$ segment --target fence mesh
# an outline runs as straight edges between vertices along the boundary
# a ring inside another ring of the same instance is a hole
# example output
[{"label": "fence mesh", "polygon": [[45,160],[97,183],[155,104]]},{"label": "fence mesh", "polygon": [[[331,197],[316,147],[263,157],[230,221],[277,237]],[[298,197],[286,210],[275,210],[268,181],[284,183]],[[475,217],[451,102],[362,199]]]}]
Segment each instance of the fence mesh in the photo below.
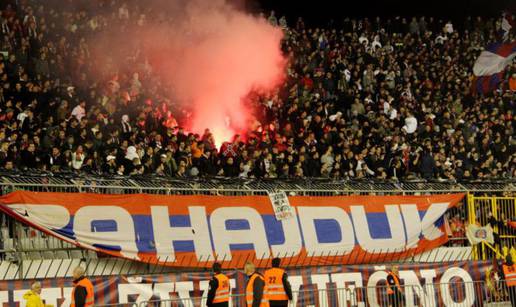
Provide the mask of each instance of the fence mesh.
[{"label": "fence mesh", "polygon": [[[269,191],[284,190],[290,195],[319,196],[354,195],[358,194],[379,195],[422,195],[464,192],[473,192],[464,202],[469,201],[468,206],[464,206],[448,211],[449,216],[457,215],[463,220],[484,225],[488,223],[490,214],[496,219],[500,220],[516,216],[515,184],[511,181],[467,183],[447,182],[389,182],[367,181],[335,181],[315,180],[293,181],[239,180],[214,179],[210,180],[177,180],[164,178],[122,177],[118,178],[65,176],[50,176],[46,174],[30,176],[24,175],[0,174],[0,194],[4,195],[15,190],[22,190],[44,192],[62,192],[77,193],[84,192],[106,194],[129,194],[140,193],[172,195],[266,195]],[[93,252],[80,249],[72,245],[25,226],[0,213],[0,260],[7,260],[0,263],[0,279],[7,279],[51,276],[49,272],[56,277],[70,274],[68,268],[78,263],[85,264],[91,272],[99,275],[153,273],[166,272],[172,269],[150,263],[142,263],[116,258],[105,258]],[[494,230],[499,234],[500,242],[498,248],[513,246],[516,241],[515,231],[497,225]],[[486,259],[495,255],[488,248],[482,247],[474,251],[477,259]],[[467,246],[467,241],[463,238],[452,238],[451,244],[455,246]]]},{"label": "fence mesh", "polygon": [[484,244],[475,248],[478,259],[487,259],[495,257],[505,256],[509,253],[511,248],[516,246],[516,229],[510,226],[507,221],[516,219],[516,197],[482,196],[469,195],[468,200],[468,217],[469,223],[485,226],[489,224],[493,229],[495,239],[492,248]]}]

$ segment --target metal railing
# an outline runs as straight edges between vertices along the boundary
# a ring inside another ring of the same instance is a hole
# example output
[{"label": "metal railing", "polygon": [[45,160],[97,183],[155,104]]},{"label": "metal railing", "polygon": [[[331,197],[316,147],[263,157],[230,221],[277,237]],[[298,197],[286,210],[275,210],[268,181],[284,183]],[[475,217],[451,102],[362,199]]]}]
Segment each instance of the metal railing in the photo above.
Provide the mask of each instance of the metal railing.
[{"label": "metal railing", "polygon": [[[12,251],[8,253],[13,258],[6,261],[0,261],[0,280],[31,279],[48,278],[71,277],[74,268],[80,265],[84,267],[88,276],[133,275],[151,275],[178,272],[185,268],[180,261],[178,268],[161,265],[156,262],[137,261],[114,257],[98,258],[95,252],[77,249],[70,252],[80,253],[75,257],[62,256],[57,258],[35,259],[26,258],[26,254],[37,254],[39,251]],[[417,262],[422,263],[451,262],[463,261],[472,259],[472,248],[447,248],[443,247],[434,249],[430,251],[415,255],[400,255],[392,254],[395,250],[378,250],[373,253],[377,263],[388,263],[405,264]],[[285,259],[284,263],[285,267],[301,267],[301,262],[310,256],[318,257],[318,261],[304,263],[308,266],[315,266],[319,263],[326,263],[326,265],[338,265],[343,264],[335,260],[336,254],[321,253],[308,255],[297,260],[288,259],[287,256],[279,255]],[[242,268],[247,261],[253,261],[260,267],[264,266],[269,267],[272,259],[277,255],[262,255],[262,259],[246,256],[235,256],[232,263],[224,264],[223,268]],[[190,264],[187,271],[197,271],[202,272],[211,269],[212,262],[192,259],[186,260]],[[362,255],[349,260],[351,265],[371,262],[371,255]]]},{"label": "metal railing", "polygon": [[509,251],[511,247],[516,247],[516,229],[510,227],[505,224],[506,220],[516,218],[516,197],[482,196],[468,195],[467,203],[468,205],[468,222],[472,224],[484,225],[493,224],[493,231],[495,235],[495,241],[492,247],[488,248],[485,244],[474,246],[474,253],[478,259],[484,260],[502,255],[505,256]]},{"label": "metal railing", "polygon": [[[77,193],[81,192],[127,194],[141,193],[171,195],[183,194],[188,195],[267,195],[268,191],[283,190],[292,195],[323,196],[362,194],[377,195],[412,195],[469,192],[477,194],[478,199],[482,199],[484,194],[490,194],[486,198],[492,201],[492,195],[506,196],[516,194],[515,181],[469,182],[444,182],[411,181],[399,182],[370,180],[358,181],[337,181],[314,179],[308,179],[304,181],[252,180],[226,179],[222,178],[187,180],[157,177],[113,177],[83,176],[45,173],[29,176],[25,174],[0,173],[0,196],[16,190]],[[91,270],[90,274],[104,275],[115,274],[149,274],[174,271],[172,269],[150,263],[137,263],[126,259],[106,258],[98,259],[96,253],[82,250],[72,245],[34,230],[0,213],[0,260],[7,260],[0,263],[0,279],[59,277],[71,275],[69,268],[79,262],[85,264]],[[469,205],[451,209],[450,216],[458,214],[466,221],[470,211],[478,207]],[[489,257],[488,253],[482,255],[484,259]],[[495,200],[495,206],[501,203]],[[459,242],[466,242],[463,237]],[[505,211],[509,214],[516,211]],[[479,254],[483,251],[475,251]]]},{"label": "metal railing", "polygon": [[326,195],[372,194],[376,195],[403,194],[448,193],[457,192],[484,193],[498,194],[511,193],[516,192],[516,180],[468,181],[452,181],[438,180],[434,181],[416,180],[395,181],[391,180],[335,180],[311,178],[278,180],[272,179],[210,178],[178,178],[151,176],[97,176],[91,175],[39,173],[0,173],[0,186],[3,194],[16,190],[46,191],[53,192],[85,192],[111,194],[132,194],[137,193],[160,194],[195,194],[210,195],[214,194],[227,195],[266,195],[268,191],[280,190],[299,195],[321,196]]},{"label": "metal railing", "polygon": [[[365,287],[327,288],[320,289],[316,288],[293,291],[293,296],[287,306],[348,307],[369,306],[421,306],[428,307],[451,306],[511,306],[509,289],[502,279],[488,285],[483,281],[437,283],[433,284],[417,284],[402,285],[393,291],[387,285]],[[207,293],[203,290],[203,295],[184,298],[176,296],[171,298],[129,302],[106,305],[95,305],[101,307],[105,306],[144,307],[197,307],[206,306],[207,300]],[[229,306],[245,306],[245,294],[232,294],[230,297]]]}]

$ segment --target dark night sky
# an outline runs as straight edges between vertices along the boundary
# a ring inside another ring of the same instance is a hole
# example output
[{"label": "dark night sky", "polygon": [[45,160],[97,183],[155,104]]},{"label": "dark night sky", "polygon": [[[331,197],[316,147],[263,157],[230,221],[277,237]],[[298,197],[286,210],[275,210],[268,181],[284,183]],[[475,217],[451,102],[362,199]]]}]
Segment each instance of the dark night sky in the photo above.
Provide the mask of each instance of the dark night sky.
[{"label": "dark night sky", "polygon": [[294,22],[297,16],[302,16],[310,23],[318,25],[325,25],[331,18],[338,22],[347,16],[368,17],[383,16],[383,17],[400,15],[407,16],[421,15],[448,18],[458,22],[465,16],[470,15],[493,16],[497,17],[501,15],[501,11],[509,9],[514,12],[516,4],[516,0],[426,0],[422,1],[418,0],[411,1],[403,0],[329,0],[296,1],[290,0],[258,0],[258,4],[254,4],[260,6],[262,10],[267,11],[273,9],[277,12],[276,16],[287,15],[289,22]]}]

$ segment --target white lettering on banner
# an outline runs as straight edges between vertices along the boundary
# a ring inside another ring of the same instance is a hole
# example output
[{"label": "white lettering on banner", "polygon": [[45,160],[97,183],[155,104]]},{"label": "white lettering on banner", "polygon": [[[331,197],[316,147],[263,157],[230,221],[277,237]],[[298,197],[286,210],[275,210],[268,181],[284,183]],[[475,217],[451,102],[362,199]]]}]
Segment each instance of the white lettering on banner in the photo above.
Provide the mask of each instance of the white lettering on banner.
[{"label": "white lettering on banner", "polygon": [[281,224],[283,229],[284,239],[285,240],[283,244],[271,245],[271,250],[274,257],[284,257],[295,256],[299,254],[302,248],[302,239],[301,237],[297,218],[294,218],[283,220],[282,219]]},{"label": "white lettering on banner", "polygon": [[371,306],[383,306],[386,304],[384,303],[380,304],[378,301],[376,289],[377,285],[381,280],[385,281],[387,277],[387,272],[385,271],[377,271],[372,274],[369,277],[367,285],[366,293],[368,301]]},{"label": "white lettering on banner", "polygon": [[[293,207],[298,216],[281,222],[284,241],[280,244],[270,244],[265,229],[265,222],[261,214],[252,207],[220,207],[214,210],[209,217],[204,206],[196,206],[188,207],[191,227],[171,226],[170,217],[175,215],[172,209],[167,206],[151,206],[151,216],[153,235],[145,233],[146,237],[156,243],[156,255],[162,261],[172,262],[176,259],[175,241],[192,241],[197,261],[213,260],[216,253],[217,259],[231,260],[231,245],[242,244],[253,244],[251,250],[256,253],[257,258],[268,257],[271,252],[274,256],[293,257],[298,256],[304,244],[308,256],[342,256],[352,252],[356,244],[367,252],[387,252],[402,251],[416,247],[420,239],[435,240],[445,235],[434,223],[447,211],[449,203],[434,203],[429,206],[422,217],[415,204],[394,205],[386,205],[384,211],[390,231],[390,238],[372,238],[368,222],[369,214],[362,205],[350,206],[349,214],[344,208],[332,206],[301,206]],[[136,258],[138,254],[137,238],[144,234],[137,233],[147,228],[138,228],[129,212],[120,206],[84,206],[75,213],[73,228],[77,241],[90,248],[95,249],[93,245],[120,246],[122,255],[129,258]],[[66,207],[54,205],[32,205],[14,204],[8,206],[20,214],[20,218],[51,230],[66,228],[71,217]],[[334,233],[326,237],[318,220],[333,221],[340,235]],[[249,225],[249,229],[228,229],[227,224],[230,220],[245,220]],[[97,221],[114,221],[117,229],[96,229],[91,225]],[[48,208],[57,217],[52,217],[44,211]],[[329,237],[334,242],[323,241]],[[26,211],[29,216],[22,216]],[[57,236],[64,237],[57,232]]]},{"label": "white lettering on banner", "polygon": [[[209,288],[209,280],[201,280],[199,283],[199,287],[202,292],[201,302],[206,302]],[[233,285],[231,282],[232,279],[230,279],[230,284],[232,289],[233,289]],[[231,298],[230,301],[230,306],[228,307],[231,307]]]},{"label": "white lettering on banner", "polygon": [[[134,223],[131,214],[123,208],[118,206],[83,206],[75,213],[74,224],[74,232],[77,240],[92,247],[97,244],[120,246],[120,253],[125,257],[133,259],[138,259],[138,250],[135,239],[136,235],[134,227]],[[112,231],[96,231],[92,225],[92,221],[113,220],[116,222],[116,230]]]},{"label": "white lettering on banner", "polygon": [[[332,254],[333,255],[344,255],[350,253],[353,249],[355,245],[355,238],[352,223],[347,213],[342,209],[338,207],[309,207],[302,206],[297,207],[299,219],[304,238],[306,251],[309,256],[319,256]],[[320,243],[317,237],[315,224],[315,220],[333,220],[337,222],[341,233],[341,237],[339,242],[324,243]]]},{"label": "white lettering on banner", "polygon": [[[440,280],[440,287],[441,295],[443,299],[445,306],[456,307],[462,307],[473,306],[475,302],[475,294],[474,287],[471,276],[468,272],[461,268],[457,267],[452,267],[444,272]],[[465,290],[463,295],[464,299],[460,302],[456,302],[450,292],[450,281],[454,279],[458,277],[464,282],[464,290]]]},{"label": "white lettering on banner", "polygon": [[157,257],[164,261],[168,261],[172,262],[176,260],[173,244],[174,241],[193,241],[194,248],[197,258],[204,261],[212,259],[212,248],[210,243],[210,236],[205,207],[195,206],[189,207],[189,211],[190,227],[172,227],[170,224],[170,214],[168,206],[151,206],[151,211],[154,239],[156,245]]},{"label": "white lettering on banner", "polygon": [[[186,281],[184,282],[177,282],[159,283],[155,284],[154,291],[153,295],[159,296],[163,300],[190,299],[190,291],[192,291],[194,286],[192,281]],[[171,297],[170,293],[177,293],[177,297],[175,294]]]},{"label": "white lettering on banner", "polygon": [[118,287],[119,303],[126,304],[124,303],[129,303],[128,299],[130,295],[137,295],[135,303],[139,305],[143,302],[149,301],[152,297],[153,293],[152,284],[119,284]]},{"label": "white lettering on banner", "polygon": [[41,298],[45,300],[45,304],[50,305],[57,306],[58,302],[58,299],[62,298],[62,292],[60,288],[43,288],[41,292]]},{"label": "white lettering on banner", "polygon": [[412,204],[406,204],[401,206],[401,210],[405,224],[405,229],[407,237],[407,242],[406,244],[407,248],[415,248],[420,240],[420,236],[423,230],[423,226],[422,226],[420,217],[419,212],[416,205]]},{"label": "white lettering on banner", "polygon": [[8,303],[9,296],[8,295],[9,292],[7,291],[0,291],[0,306],[2,306],[7,303]]},{"label": "white lettering on banner", "polygon": [[[234,279],[230,279],[230,283],[231,289],[235,289],[236,287],[236,280]],[[230,299],[228,307],[232,307],[233,305],[233,301]],[[205,292],[207,296],[208,291],[205,291]]]},{"label": "white lettering on banner", "polygon": [[163,300],[170,300],[171,298],[169,293],[174,292],[174,284],[173,282],[169,282],[167,283],[159,283],[155,284],[153,291],[153,295],[158,297]]},{"label": "white lettering on banner", "polygon": [[407,235],[407,248],[416,247],[422,233],[427,240],[434,240],[442,236],[443,232],[433,224],[441,217],[442,217],[448,208],[449,203],[433,203],[427,210],[421,221],[419,212],[416,205],[411,204],[409,205],[401,205],[401,210],[405,224]]},{"label": "white lettering on banner", "polygon": [[365,306],[365,303],[357,301],[358,298],[355,292],[355,288],[362,288],[363,286],[362,274],[358,272],[353,272],[351,273],[337,273],[331,274],[331,281],[335,283],[337,289],[350,289],[343,292],[341,291],[337,291],[338,302],[344,302],[343,306],[348,306],[348,301],[351,306],[361,307]]},{"label": "white lettering on banner", "polygon": [[397,205],[385,205],[385,211],[390,229],[391,238],[385,239],[373,239],[371,236],[365,210],[363,206],[351,206],[350,208],[352,215],[357,240],[363,249],[368,252],[373,252],[371,253],[382,251],[395,252],[404,250],[405,244],[405,232],[403,226],[403,221],[401,217],[400,211]]},{"label": "white lettering on banner", "polygon": [[73,290],[73,288],[71,287],[67,287],[63,288],[63,294],[64,300],[61,306],[62,307],[69,307],[71,304],[71,294]]},{"label": "white lettering on banner", "polygon": [[[412,306],[434,307],[437,303],[436,298],[440,297],[446,307],[475,306],[475,288],[472,283],[472,277],[467,271],[459,267],[450,267],[441,275],[440,280],[436,280],[437,273],[436,269],[419,270],[400,270],[399,275],[405,290],[404,291],[407,307]],[[364,307],[366,302],[371,306],[386,305],[387,295],[377,295],[385,292],[374,288],[386,279],[387,274],[383,269],[370,275],[367,282],[366,297],[358,294],[357,288],[362,288],[364,282],[362,272],[355,272],[324,274],[311,274],[311,281],[299,275],[289,276],[289,280],[293,293],[292,306],[296,306],[299,298],[297,292],[306,288],[300,289],[301,284],[306,285],[310,283],[317,285],[316,289],[320,291],[319,302],[312,303],[326,305],[328,297],[326,290],[328,281],[335,283],[337,289],[348,288],[349,290],[337,292],[338,306],[346,306],[348,301],[352,306]],[[162,299],[171,299],[170,294],[177,293],[171,298],[190,299],[195,281],[182,281],[178,282],[150,283],[139,283],[117,284],[119,303],[123,304],[132,303],[140,304],[153,298],[153,295],[158,296]],[[53,288],[43,288],[41,296],[48,303],[58,307],[69,307],[72,287],[55,287]],[[12,291],[0,291],[0,304],[16,305],[25,306],[26,302],[22,297],[29,289]],[[207,296],[209,280],[199,280],[199,287],[204,303]],[[463,284],[453,282],[453,287],[463,287],[462,296],[456,297],[450,283],[459,278]],[[234,294],[238,293],[235,279],[231,278],[230,283]],[[64,302],[59,306],[58,302],[60,298],[65,298]],[[419,296],[419,305],[415,301],[415,296]],[[136,302],[129,302],[129,297],[136,300]],[[11,293],[12,301],[8,300]],[[101,305],[106,302],[96,302]]]},{"label": "white lettering on banner", "polygon": [[327,285],[330,281],[329,275],[327,274],[313,274],[311,277],[312,284],[313,284],[317,285],[318,295],[315,296],[319,298],[319,302],[318,306],[327,306],[329,305],[327,301],[328,297],[327,296],[326,288],[327,290]]},{"label": "white lettering on banner", "polygon": [[303,283],[303,277],[301,276],[288,276],[289,283],[291,284],[292,296],[292,305],[290,306],[297,306],[298,294],[299,289],[300,291],[300,287]]},{"label": "white lettering on banner", "polygon": [[23,298],[23,295],[30,289],[25,289],[23,290],[15,290],[13,293],[13,301],[15,302],[19,302],[19,307],[24,307],[26,306],[26,302]]},{"label": "white lettering on banner", "polygon": [[[463,269],[458,267],[453,267],[446,270],[441,277],[440,282],[440,292],[445,306],[456,307],[471,306],[474,304],[475,296],[474,287],[472,283],[472,279],[469,273]],[[378,302],[375,288],[381,280],[386,280],[387,276],[386,271],[377,271],[369,276],[367,287],[367,294],[368,302],[372,305],[382,305]],[[435,290],[433,286],[428,284],[433,281],[436,274],[436,270],[422,270],[420,273],[425,279],[427,296],[425,296],[421,293],[418,295],[423,302],[428,302],[428,304],[424,304],[424,306],[435,306],[435,302],[432,302],[432,297],[433,295],[435,300]],[[464,283],[465,291],[464,300],[460,302],[455,302],[450,291],[449,281],[457,277],[461,278]],[[400,271],[399,273],[400,279],[403,279],[403,285],[410,285],[414,283],[413,277],[416,276],[414,271]],[[413,293],[407,288],[404,289],[408,304],[407,306],[414,306],[413,297]],[[420,282],[417,280],[417,286],[421,286]],[[408,280],[404,279],[408,276]]]},{"label": "white lettering on banner", "polygon": [[[211,228],[215,249],[218,259],[232,260],[230,244],[253,244],[257,259],[269,258],[269,246],[266,235],[263,221],[261,216],[256,210],[249,207],[225,207],[215,209],[210,216]],[[246,220],[249,225],[249,229],[229,230],[226,227],[226,221],[231,220]]]},{"label": "white lettering on banner", "polygon": [[399,274],[400,278],[404,280],[404,287],[406,302],[406,307],[415,307],[420,305],[416,305],[414,294],[415,294],[419,297],[422,307],[431,307],[436,306],[435,299],[435,290],[433,284],[434,279],[436,276],[435,270],[421,270],[420,275],[425,279],[423,287],[418,277],[415,272],[411,270],[406,271],[400,271]]},{"label": "white lettering on banner", "polygon": [[180,299],[184,300],[185,299],[189,299],[190,297],[190,291],[193,291],[194,287],[193,282],[191,281],[185,281],[181,282],[176,282],[174,292],[177,292]]}]

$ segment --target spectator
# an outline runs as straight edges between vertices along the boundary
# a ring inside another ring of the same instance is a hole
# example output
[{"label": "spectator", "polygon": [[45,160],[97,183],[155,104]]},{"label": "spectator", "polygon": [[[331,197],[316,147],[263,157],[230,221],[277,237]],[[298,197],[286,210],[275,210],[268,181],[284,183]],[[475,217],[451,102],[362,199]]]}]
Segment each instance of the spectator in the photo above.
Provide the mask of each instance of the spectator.
[{"label": "spectator", "polygon": [[420,171],[423,177],[423,178],[428,179],[433,178],[434,175],[436,171],[436,163],[433,156],[432,155],[431,148],[427,148],[423,153],[421,160]]},{"label": "spectator", "polygon": [[418,122],[417,124],[417,119],[414,117],[410,111],[407,111],[407,115],[405,119],[405,125],[401,128],[408,134],[413,134],[415,131],[416,133]]},{"label": "spectator", "polygon": [[100,2],[90,2],[79,12],[64,6],[57,10],[35,10],[41,3],[51,8],[53,1],[21,1],[16,8],[4,10],[1,22],[0,44],[10,55],[0,63],[0,165],[11,171],[36,168],[41,170],[87,172],[124,175],[153,174],[168,176],[221,176],[251,178],[283,178],[324,177],[336,179],[372,178],[401,180],[409,178],[437,179],[514,178],[516,170],[514,102],[515,66],[507,68],[508,89],[474,97],[469,89],[473,63],[482,47],[492,42],[496,31],[491,20],[469,18],[464,31],[449,21],[444,24],[432,18],[388,18],[384,20],[344,19],[342,30],[307,27],[302,18],[291,28],[283,16],[279,21],[273,11],[267,21],[286,29],[281,47],[289,60],[288,77],[276,92],[250,96],[249,107],[256,110],[252,125],[244,135],[224,144],[218,152],[209,129],[200,137],[178,127],[192,110],[177,106],[147,59],[142,58],[132,44],[127,44],[121,72],[110,66],[98,70],[91,37],[107,29],[124,33],[130,26],[141,27],[151,18],[158,18],[159,12],[115,0],[112,6],[101,7],[107,15],[99,15]]},{"label": "spectator", "polygon": [[71,160],[71,167],[75,170],[80,170],[85,160],[85,152],[84,154],[82,145],[79,145],[76,150],[76,151],[72,153]]},{"label": "spectator", "polygon": [[23,298],[26,302],[26,306],[29,307],[51,307],[54,305],[50,305],[44,304],[44,303],[40,296],[42,288],[40,282],[34,282],[31,286],[31,290],[27,291],[23,296]]},{"label": "spectator", "polygon": [[27,149],[23,150],[21,154],[21,158],[24,163],[24,167],[31,169],[35,169],[37,165],[37,159],[35,149],[35,144],[33,143],[29,143]]},{"label": "spectator", "polygon": [[84,101],[80,101],[80,102],[72,111],[71,115],[74,117],[79,121],[81,121],[82,118],[86,116],[86,109],[85,111],[86,102]]}]

